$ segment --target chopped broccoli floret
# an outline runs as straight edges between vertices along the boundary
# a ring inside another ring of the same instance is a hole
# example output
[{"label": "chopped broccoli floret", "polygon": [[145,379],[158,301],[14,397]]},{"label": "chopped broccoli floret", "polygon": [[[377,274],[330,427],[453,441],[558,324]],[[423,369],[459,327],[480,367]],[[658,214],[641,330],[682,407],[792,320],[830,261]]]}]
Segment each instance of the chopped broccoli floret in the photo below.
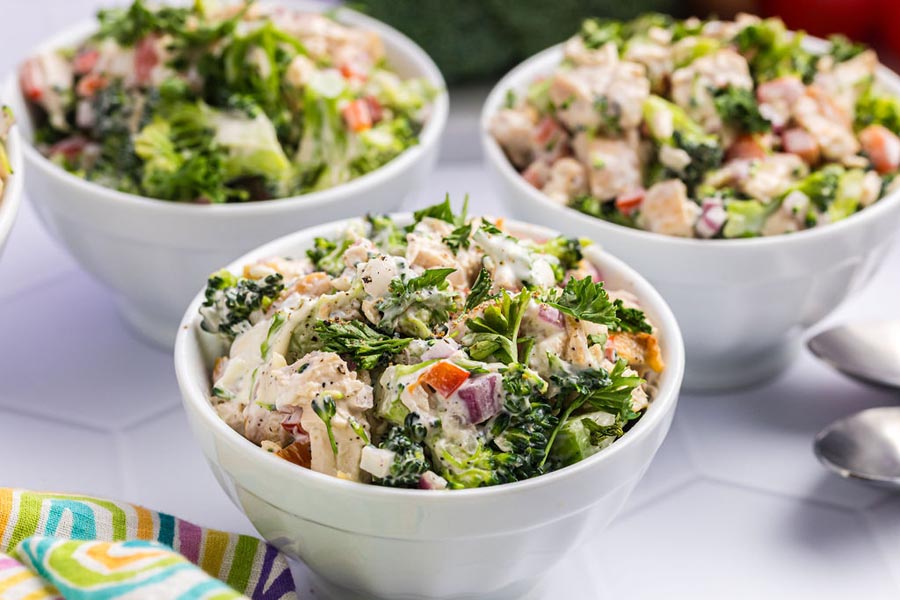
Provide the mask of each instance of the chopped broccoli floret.
[{"label": "chopped broccoli floret", "polygon": [[370,226],[370,232],[368,237],[374,242],[377,247],[391,255],[400,256],[404,256],[406,252],[407,241],[404,229],[396,225],[390,217],[385,215],[373,215],[371,214],[366,216]]},{"label": "chopped broccoli floret", "polygon": [[554,256],[559,260],[559,263],[550,265],[554,268],[557,281],[561,282],[564,278],[566,272],[573,269],[577,268],[583,258],[582,245],[579,239],[563,236],[559,236],[540,245],[539,250],[544,253]]},{"label": "chopped broccoli floret", "polygon": [[335,277],[339,276],[345,269],[345,265],[343,261],[343,255],[352,243],[350,238],[346,237],[338,242],[336,242],[320,237],[315,238],[313,247],[307,251],[307,255],[313,263],[315,268]]},{"label": "chopped broccoli floret", "polygon": [[839,165],[830,164],[812,173],[792,186],[788,192],[797,191],[804,193],[819,210],[825,211],[834,200],[837,194],[839,184],[845,173],[845,169]]},{"label": "chopped broccoli floret", "polygon": [[[693,121],[682,108],[658,96],[650,95],[644,103],[643,108],[644,117],[652,136],[658,143],[675,147],[685,151],[691,160],[681,173],[676,174],[688,185],[689,190],[693,190],[696,185],[700,183],[707,172],[718,167],[722,163],[723,151],[716,137],[705,132],[702,127]],[[670,122],[672,134],[668,135],[668,128],[658,126],[662,122]]]},{"label": "chopped broccoli floret", "polygon": [[900,100],[893,96],[876,94],[870,85],[858,98],[855,109],[855,129],[861,129],[874,124],[882,125],[896,134],[900,135]]},{"label": "chopped broccoli floret", "polygon": [[738,32],[734,39],[737,48],[747,58],[755,81],[760,82],[786,75],[797,75],[806,83],[810,83],[815,74],[818,57],[803,48],[802,44],[805,34],[799,31],[789,35],[782,21],[777,18],[769,18],[756,23],[749,24]]},{"label": "chopped broccoli floret", "polygon": [[201,327],[207,332],[219,334],[228,339],[232,339],[247,330],[255,323],[261,319],[264,313],[284,288],[282,275],[277,273],[269,275],[260,280],[240,278],[223,269],[208,278],[204,301],[200,309],[202,317]]},{"label": "chopped broccoli floret", "polygon": [[514,460],[504,464],[517,481],[536,476],[543,472],[541,464],[546,453],[550,437],[557,424],[557,420],[545,395],[548,384],[536,374],[519,363],[509,367],[503,374],[503,387],[504,393],[503,412],[495,418],[490,428],[494,446],[512,455]]},{"label": "chopped broccoli floret", "polygon": [[389,295],[377,302],[376,306],[383,316],[377,327],[385,331],[394,331],[420,338],[432,337],[438,324],[446,323],[450,318],[450,314],[460,309],[459,294],[451,289],[445,278],[456,269],[450,268],[427,269],[421,276],[408,279],[394,279],[390,284]]},{"label": "chopped broccoli floret", "polygon": [[778,202],[773,202],[767,205],[757,200],[736,200],[732,199],[725,202],[727,217],[723,230],[723,236],[727,238],[754,237],[760,235],[767,218],[778,208]]},{"label": "chopped broccoli floret", "polygon": [[394,459],[390,467],[389,475],[380,479],[376,478],[375,483],[389,487],[412,488],[418,487],[421,477],[426,471],[431,470],[431,464],[426,456],[424,446],[425,432],[424,427],[418,421],[418,415],[409,412],[403,426],[392,425],[378,447],[387,450],[394,452]]},{"label": "chopped broccoli floret", "polygon": [[865,51],[866,47],[862,44],[854,42],[845,36],[840,34],[836,34],[829,37],[830,46],[828,54],[834,58],[836,62],[843,62],[852,59]]},{"label": "chopped broccoli floret", "polygon": [[849,169],[840,177],[834,199],[828,207],[826,212],[829,218],[830,222],[835,222],[848,217],[858,210],[863,192],[863,183],[865,175],[864,171],[860,169]]},{"label": "chopped broccoli floret", "polygon": [[715,93],[715,105],[718,112],[724,121],[749,133],[761,133],[771,130],[771,123],[760,114],[758,104],[754,94],[751,90],[729,86]]}]

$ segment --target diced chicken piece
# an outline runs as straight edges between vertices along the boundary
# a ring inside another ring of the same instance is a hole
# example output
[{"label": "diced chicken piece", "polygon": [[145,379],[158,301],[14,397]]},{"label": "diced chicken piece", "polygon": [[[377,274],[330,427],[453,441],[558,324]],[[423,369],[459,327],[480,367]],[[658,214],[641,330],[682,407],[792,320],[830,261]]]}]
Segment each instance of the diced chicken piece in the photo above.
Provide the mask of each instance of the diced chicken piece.
[{"label": "diced chicken piece", "polygon": [[808,174],[808,167],[798,155],[784,153],[778,153],[763,159],[755,161],[751,164],[749,176],[740,183],[740,189],[751,197],[767,203],[784,193],[792,183]]},{"label": "diced chicken piece", "polygon": [[701,32],[701,36],[716,39],[722,41],[731,41],[741,28],[745,26],[733,21],[710,20],[703,25]]},{"label": "diced chicken piece", "polygon": [[551,169],[551,165],[545,160],[534,160],[522,173],[523,178],[534,187],[541,189],[546,184],[550,177]]},{"label": "diced chicken piece", "polygon": [[862,182],[860,200],[860,206],[866,207],[874,203],[881,195],[882,181],[876,172],[868,171],[865,175]]},{"label": "diced chicken piece", "polygon": [[896,170],[900,164],[900,138],[882,125],[871,125],[859,132],[859,140],[863,150],[869,158],[877,171],[882,175]]},{"label": "diced chicken piece", "polygon": [[532,131],[531,142],[534,157],[538,160],[544,160],[551,163],[568,152],[569,144],[569,136],[565,129],[552,117],[544,115]]},{"label": "diced chicken piece", "polygon": [[576,35],[566,41],[563,47],[564,57],[576,65],[583,66],[614,65],[618,62],[618,50],[615,43],[610,42],[596,49],[590,49],[585,46],[584,41],[581,35]]},{"label": "diced chicken piece", "polygon": [[661,145],[659,152],[659,160],[662,165],[673,171],[680,173],[691,163],[691,158],[689,154],[682,149],[667,145]]},{"label": "diced chicken piece", "polygon": [[384,48],[380,36],[374,31],[358,28],[351,28],[321,14],[291,10],[279,10],[280,7],[266,7],[272,19],[279,29],[299,39],[313,61],[326,59],[337,67],[350,66],[353,71],[367,74],[373,65],[384,57]]},{"label": "diced chicken piece", "polygon": [[821,90],[811,85],[807,90],[806,94],[797,100],[794,106],[793,113],[797,123],[813,136],[826,159],[833,160],[841,160],[848,156],[856,154],[859,150],[859,144],[852,130],[852,124],[848,114],[842,109]]},{"label": "diced chicken piece", "polygon": [[54,128],[64,131],[69,129],[65,116],[67,108],[67,99],[64,95],[66,91],[71,89],[73,81],[73,72],[69,61],[56,51],[39,55],[26,61],[20,68],[19,77],[22,92],[26,99],[39,105],[46,111],[49,121]]},{"label": "diced chicken piece", "polygon": [[667,42],[663,43],[649,39],[643,40],[637,39],[629,42],[624,54],[624,58],[629,61],[643,65],[651,82],[651,87],[655,90],[661,89],[667,79],[671,74],[674,68],[671,49]]},{"label": "diced chicken piece", "polygon": [[642,333],[613,332],[609,334],[609,340],[608,344],[614,348],[618,356],[626,360],[630,367],[641,373],[645,372],[648,368],[658,373],[662,372],[665,366],[657,339],[652,334]]},{"label": "diced chicken piece", "polygon": [[679,180],[673,179],[657,183],[647,190],[643,200],[638,218],[638,223],[642,228],[658,233],[683,237],[693,237],[694,225],[701,211],[700,207],[688,198],[686,186]]},{"label": "diced chicken piece", "polygon": [[246,438],[258,445],[265,441],[272,442],[282,447],[291,442],[291,435],[280,425],[285,415],[275,410],[274,406],[264,406],[257,401],[249,403],[244,413],[244,428],[243,433]]},{"label": "diced chicken piece", "polygon": [[547,183],[543,186],[542,190],[546,195],[559,204],[566,205],[579,196],[587,193],[588,189],[587,175],[585,167],[574,158],[561,158],[552,165]]},{"label": "diced chicken piece", "polygon": [[790,128],[782,133],[782,144],[785,152],[797,155],[809,165],[814,165],[819,161],[821,154],[820,149],[814,137],[802,128]]},{"label": "diced chicken piece", "polygon": [[[302,409],[300,425],[309,436],[312,469],[326,474],[342,476],[358,482],[361,476],[359,464],[365,442],[355,430],[354,425],[368,433],[369,427],[365,411],[373,407],[373,392],[370,386],[359,381],[356,375],[336,353],[313,351],[288,367],[279,356],[274,357],[267,368],[259,373],[254,402],[264,406],[274,406],[276,410],[286,412],[295,407]],[[331,432],[338,451],[333,450],[325,421],[317,412],[317,406],[320,412],[330,403],[334,403],[335,414],[330,418]]]},{"label": "diced chicken piece", "polygon": [[637,127],[642,119],[642,104],[649,95],[649,83],[642,65],[626,61],[606,65],[582,66],[556,72],[551,82],[549,94],[557,109],[558,118],[571,130],[584,129],[626,130]]},{"label": "diced chicken piece", "polygon": [[871,50],[867,50],[846,61],[830,66],[831,58],[820,60],[819,65],[819,70],[814,79],[814,85],[819,88],[841,108],[848,115],[854,114],[856,102],[861,93],[873,76],[878,65],[877,55]]},{"label": "diced chicken piece", "polygon": [[471,280],[470,274],[462,265],[458,264],[455,253],[445,244],[440,240],[410,232],[408,236],[407,255],[410,265],[421,267],[425,269],[449,267],[457,269],[447,277],[447,281],[456,289],[467,289]]},{"label": "diced chicken piece", "polygon": [[286,82],[291,86],[300,89],[304,88],[311,80],[316,71],[316,67],[314,62],[304,55],[297,55],[291,61],[286,70],[285,75]]},{"label": "diced chicken piece", "polygon": [[384,255],[379,255],[366,262],[357,265],[357,272],[366,293],[371,296],[378,298],[385,296],[388,292],[391,281],[395,279],[408,270],[406,260]]},{"label": "diced chicken piece", "polygon": [[794,76],[784,76],[762,83],[756,88],[756,95],[759,106],[759,110],[763,117],[770,121],[776,130],[785,126],[790,120],[794,104],[805,92],[805,86],[799,78]]},{"label": "diced chicken piece", "polygon": [[769,216],[766,220],[761,231],[763,236],[779,235],[798,231],[800,227],[795,217],[781,210],[778,210]]},{"label": "diced chicken piece", "polygon": [[305,259],[300,260],[278,257],[269,257],[247,265],[243,268],[243,276],[247,278],[260,279],[276,273],[281,274],[286,281],[302,276],[312,271],[312,263]]},{"label": "diced chicken piece", "polygon": [[521,109],[504,109],[499,111],[492,117],[489,128],[491,134],[501,146],[514,164],[520,167],[526,166],[533,158],[533,151],[531,133],[537,121],[536,111],[523,108]]},{"label": "diced chicken piece", "polygon": [[[220,402],[212,404],[220,418],[230,427],[240,434],[244,436],[244,413],[246,405],[240,403],[229,401],[218,401]],[[212,401],[216,401],[219,399],[213,398]]]},{"label": "diced chicken piece", "polygon": [[759,137],[751,135],[744,135],[737,138],[728,148],[726,152],[726,160],[730,161],[735,160],[758,160],[766,158],[767,154],[766,148],[762,144]]},{"label": "diced chicken piece", "polygon": [[597,198],[607,200],[641,187],[642,181],[639,157],[635,146],[622,139],[609,139],[590,136],[585,133],[578,133],[573,144],[576,156],[588,171],[588,178],[591,194]]},{"label": "diced chicken piece", "polygon": [[753,90],[753,82],[746,59],[731,48],[724,48],[699,58],[688,65],[675,71],[671,77],[672,89],[671,93],[673,101],[680,106],[698,123],[707,131],[715,133],[722,129],[722,121],[715,106],[714,95],[715,91],[728,87]]},{"label": "diced chicken piece", "polygon": [[360,237],[353,241],[343,254],[342,259],[345,265],[350,268],[355,268],[361,263],[365,262],[381,253],[370,239]]}]

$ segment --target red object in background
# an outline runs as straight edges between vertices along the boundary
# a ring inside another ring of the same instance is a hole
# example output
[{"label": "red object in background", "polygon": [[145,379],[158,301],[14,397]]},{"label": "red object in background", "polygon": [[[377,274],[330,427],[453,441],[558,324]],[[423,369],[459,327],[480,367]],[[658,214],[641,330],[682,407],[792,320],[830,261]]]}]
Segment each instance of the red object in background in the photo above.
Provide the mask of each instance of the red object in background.
[{"label": "red object in background", "polygon": [[[878,30],[879,40],[896,55],[900,55],[900,2],[897,0],[875,0],[876,5],[877,17],[876,21]],[[892,64],[888,65],[896,68],[897,64]]]},{"label": "red object in background", "polygon": [[[790,30],[803,30],[812,35],[823,37],[836,33],[841,33],[855,40],[868,40],[878,24],[889,24],[900,33],[900,23],[896,23],[900,10],[897,0],[761,0],[760,7],[764,16],[780,16]],[[900,40],[894,35],[893,47],[897,48]],[[893,13],[893,18],[885,12]]]}]

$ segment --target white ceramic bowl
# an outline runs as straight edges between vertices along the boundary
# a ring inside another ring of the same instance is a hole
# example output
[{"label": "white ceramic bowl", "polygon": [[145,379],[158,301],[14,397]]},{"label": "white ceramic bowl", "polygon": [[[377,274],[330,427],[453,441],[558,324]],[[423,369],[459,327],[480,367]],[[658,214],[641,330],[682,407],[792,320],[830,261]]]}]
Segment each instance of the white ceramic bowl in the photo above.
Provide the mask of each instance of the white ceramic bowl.
[{"label": "white ceramic bowl", "polygon": [[[523,91],[536,77],[550,74],[562,58],[562,46],[553,46],[518,65],[494,87],[484,106],[481,121],[481,137],[489,173],[513,213],[522,219],[543,223],[567,234],[594,238],[612,253],[623,258],[650,281],[670,304],[684,333],[687,357],[685,388],[695,390],[718,390],[731,389],[768,381],[789,365],[799,350],[802,334],[868,281],[887,252],[900,224],[900,193],[895,192],[842,222],[792,234],[762,238],[726,240],[682,239],[619,226],[554,203],[540,191],[527,183],[510,163],[487,129],[491,116],[502,107],[508,90]],[[900,77],[884,68],[879,68],[877,80],[891,92],[900,95]],[[811,50],[822,49],[822,40],[806,40]]]},{"label": "white ceramic bowl", "polygon": [[[635,426],[609,448],[571,467],[530,480],[491,488],[448,491],[400,490],[350,482],[303,469],[265,452],[228,427],[209,404],[212,361],[223,352],[222,344],[201,330],[197,310],[204,297],[198,295],[185,314],[175,346],[175,367],[190,425],[218,481],[238,507],[245,512],[260,534],[291,556],[301,559],[344,598],[351,592],[395,600],[419,598],[518,598],[580,541],[595,535],[611,521],[640,479],[667,433],[676,405],[684,365],[683,348],[678,325],[663,299],[645,280],[625,264],[594,247],[586,249],[588,257],[599,266],[610,288],[630,289],[643,301],[645,310],[658,326],[663,356],[667,364],[652,404]],[[347,225],[347,220],[309,229],[269,243],[232,263],[228,269],[238,273],[244,264],[272,255],[299,256],[312,245],[314,236],[333,236]],[[512,222],[507,227],[521,235],[543,239],[556,234],[548,229]]]},{"label": "white ceramic bowl", "polygon": [[[14,222],[21,202],[24,174],[22,150],[22,143],[19,133],[19,127],[14,125],[9,134],[6,145],[8,156],[13,173],[7,181],[4,189],[0,197],[0,252],[1,254]],[[0,106],[8,102],[13,97],[14,89],[8,84],[0,90]],[[16,111],[16,120],[21,120],[21,115]]]},{"label": "white ceramic bowl", "polygon": [[[378,170],[334,188],[295,197],[235,205],[195,205],[169,202],[126,194],[85,181],[65,171],[42,156],[29,142],[23,145],[29,172],[29,194],[43,223],[62,242],[84,268],[110,288],[126,321],[147,339],[171,348],[179,319],[196,290],[197,282],[221,265],[261,243],[308,226],[370,212],[382,213],[395,209],[409,192],[423,182],[434,167],[448,112],[448,99],[440,72],[424,51],[402,34],[380,22],[350,10],[340,8],[336,17],[344,23],[376,31],[383,39],[387,57],[393,68],[404,77],[423,77],[441,91],[419,138],[421,142]],[[43,44],[37,51],[69,46],[80,42],[97,27],[93,21],[81,24]],[[24,139],[31,143],[32,131],[21,94],[16,92],[13,105],[20,118]],[[290,2],[292,8],[317,11],[335,8],[331,5],[305,0]]]}]

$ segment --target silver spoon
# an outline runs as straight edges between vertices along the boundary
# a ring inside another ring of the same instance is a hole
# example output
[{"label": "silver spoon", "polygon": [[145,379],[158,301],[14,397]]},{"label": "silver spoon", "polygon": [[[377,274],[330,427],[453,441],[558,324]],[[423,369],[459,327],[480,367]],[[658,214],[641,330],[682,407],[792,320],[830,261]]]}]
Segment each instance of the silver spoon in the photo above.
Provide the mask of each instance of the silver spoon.
[{"label": "silver spoon", "polygon": [[815,438],[814,451],[817,457],[825,466],[846,478],[854,478],[883,487],[900,488],[900,406],[868,409],[836,421],[821,431]]},{"label": "silver spoon", "polygon": [[849,376],[865,382],[896,388],[900,388],[900,320],[850,324],[827,330],[811,338],[807,344],[812,353],[834,368]]}]

